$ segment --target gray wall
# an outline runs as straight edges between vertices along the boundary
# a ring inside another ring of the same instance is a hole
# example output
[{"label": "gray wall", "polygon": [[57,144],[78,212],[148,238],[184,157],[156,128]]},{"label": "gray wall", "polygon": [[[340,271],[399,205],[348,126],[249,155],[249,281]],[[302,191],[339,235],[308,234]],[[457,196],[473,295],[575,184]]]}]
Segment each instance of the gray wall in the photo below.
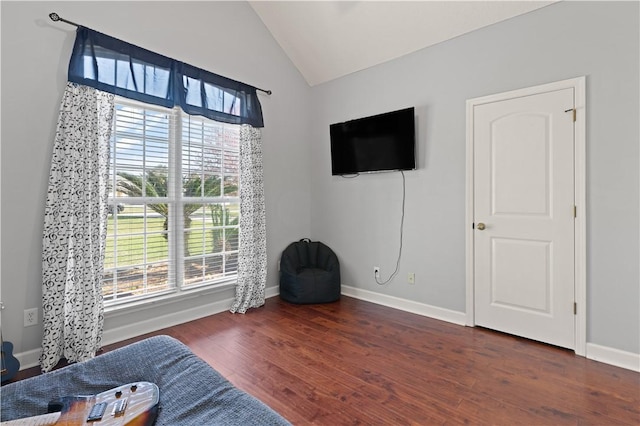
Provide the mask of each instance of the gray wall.
[{"label": "gray wall", "polygon": [[[587,342],[640,354],[639,199],[639,11],[638,2],[562,2],[468,34],[387,63],[313,88],[311,133],[312,177],[311,235],[333,247],[340,257],[344,284],[459,312],[465,311],[465,100],[481,96],[586,75],[587,79],[587,234],[587,298]],[[401,176],[397,173],[366,175],[353,179],[330,177],[329,124],[415,105],[417,113],[419,170],[406,173],[407,194],[403,255],[398,276],[389,285],[381,287],[373,281],[372,266],[381,265],[384,279],[394,270],[398,247],[401,195]],[[416,272],[416,285],[407,284],[407,272]]]},{"label": "gray wall", "polygon": [[[308,122],[309,87],[248,4],[243,2],[3,2],[1,6],[2,41],[1,106],[1,277],[2,299],[6,307],[2,314],[2,329],[4,338],[14,343],[16,353],[37,349],[41,345],[42,329],[38,326],[24,328],[22,324],[24,308],[41,307],[41,247],[43,214],[53,139],[62,92],[66,81],[66,70],[76,30],[66,24],[50,22],[48,13],[55,11],[65,18],[138,45],[234,79],[274,91],[271,97],[260,95],[266,125],[263,134],[268,243],[268,287],[277,286],[277,260],[282,249],[289,242],[310,234],[310,183],[308,146],[306,142]],[[175,311],[195,309],[233,296],[233,288],[228,290],[164,305],[156,305],[144,311],[131,310],[106,317],[105,332],[125,325],[148,321]]]}]

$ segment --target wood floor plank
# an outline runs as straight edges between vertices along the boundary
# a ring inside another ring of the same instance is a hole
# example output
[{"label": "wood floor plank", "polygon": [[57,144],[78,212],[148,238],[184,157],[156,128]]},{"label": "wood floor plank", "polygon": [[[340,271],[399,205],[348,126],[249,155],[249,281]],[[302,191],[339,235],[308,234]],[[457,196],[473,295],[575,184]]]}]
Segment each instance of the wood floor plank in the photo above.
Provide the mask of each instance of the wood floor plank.
[{"label": "wood floor plank", "polygon": [[[636,425],[640,424],[640,374],[582,358],[567,350],[480,328],[463,327],[343,296],[339,302],[319,305],[293,305],[276,298],[268,299],[265,306],[242,315],[225,312],[153,333],[170,335],[182,341],[235,385],[262,400],[296,425],[456,425],[460,424],[491,425]],[[106,347],[105,352],[148,336],[146,335]],[[37,368],[20,372],[17,379],[37,374]]]}]

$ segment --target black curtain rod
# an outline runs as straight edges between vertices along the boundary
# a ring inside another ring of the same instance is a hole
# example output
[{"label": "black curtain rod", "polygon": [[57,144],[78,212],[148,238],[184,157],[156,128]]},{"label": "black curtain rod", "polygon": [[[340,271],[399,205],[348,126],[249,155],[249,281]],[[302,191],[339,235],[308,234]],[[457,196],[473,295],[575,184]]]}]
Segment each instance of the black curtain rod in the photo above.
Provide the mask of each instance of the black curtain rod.
[{"label": "black curtain rod", "polygon": [[[60,21],[76,27],[79,27],[80,25],[60,17],[57,13],[53,12],[49,14],[50,19],[55,22]],[[256,90],[266,93],[267,95],[271,95],[273,91],[259,88],[258,88],[254,86]]]}]

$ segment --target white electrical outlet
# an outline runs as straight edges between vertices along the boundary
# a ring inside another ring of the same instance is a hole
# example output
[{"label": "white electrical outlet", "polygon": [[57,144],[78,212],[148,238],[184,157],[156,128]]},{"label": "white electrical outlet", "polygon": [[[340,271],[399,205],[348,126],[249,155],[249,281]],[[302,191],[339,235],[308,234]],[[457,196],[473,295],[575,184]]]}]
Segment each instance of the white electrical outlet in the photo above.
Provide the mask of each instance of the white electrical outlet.
[{"label": "white electrical outlet", "polygon": [[374,276],[376,279],[379,278],[380,274],[380,267],[376,266],[374,266]]},{"label": "white electrical outlet", "polygon": [[411,272],[409,273],[408,274],[408,283],[411,284],[415,284],[415,273]]},{"label": "white electrical outlet", "polygon": [[24,327],[33,326],[38,324],[38,309],[36,308],[31,308],[33,309],[28,309],[24,310]]}]

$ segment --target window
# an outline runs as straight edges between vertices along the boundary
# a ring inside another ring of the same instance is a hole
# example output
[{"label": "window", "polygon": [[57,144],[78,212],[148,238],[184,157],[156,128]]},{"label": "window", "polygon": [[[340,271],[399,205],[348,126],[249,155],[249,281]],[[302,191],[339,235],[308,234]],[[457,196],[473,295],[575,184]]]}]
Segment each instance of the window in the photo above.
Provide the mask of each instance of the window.
[{"label": "window", "polygon": [[104,301],[109,304],[203,286],[221,285],[236,281],[237,271],[239,204],[239,126],[217,122],[203,117],[184,114],[179,108],[168,109],[117,98],[110,161],[107,237],[103,286]]}]

